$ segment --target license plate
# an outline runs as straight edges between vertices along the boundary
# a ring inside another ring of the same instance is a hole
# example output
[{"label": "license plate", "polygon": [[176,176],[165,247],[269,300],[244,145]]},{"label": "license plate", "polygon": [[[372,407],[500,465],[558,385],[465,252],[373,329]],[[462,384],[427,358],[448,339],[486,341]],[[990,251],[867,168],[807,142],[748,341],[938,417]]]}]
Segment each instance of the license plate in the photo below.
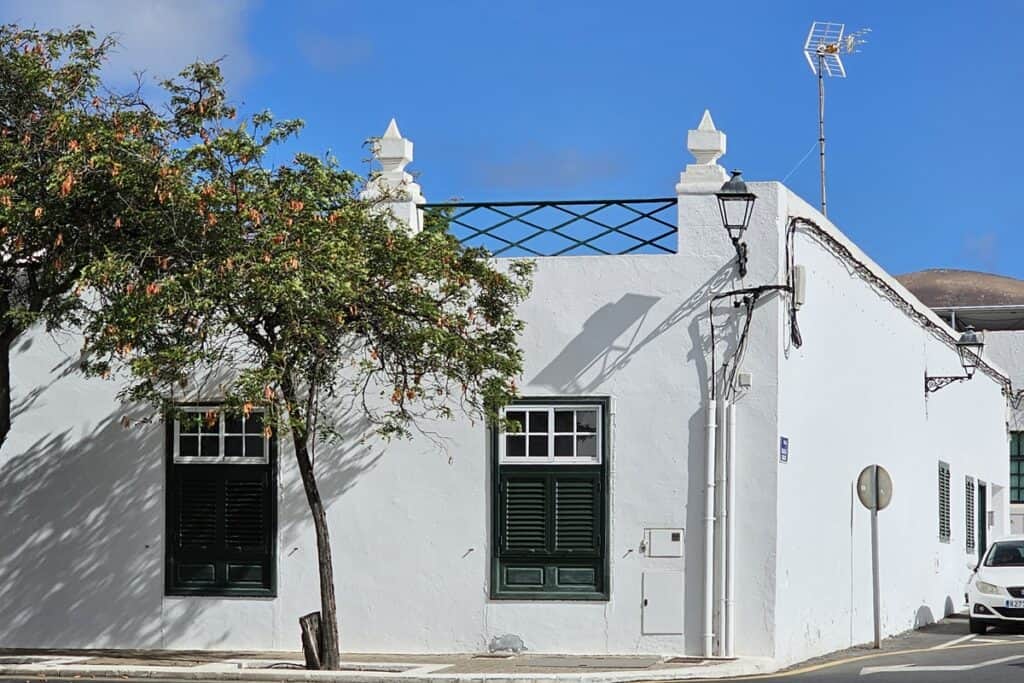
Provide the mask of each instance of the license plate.
[{"label": "license plate", "polygon": [[1005,601],[1005,607],[1010,608],[1024,608],[1024,599],[1011,600],[1009,599]]}]

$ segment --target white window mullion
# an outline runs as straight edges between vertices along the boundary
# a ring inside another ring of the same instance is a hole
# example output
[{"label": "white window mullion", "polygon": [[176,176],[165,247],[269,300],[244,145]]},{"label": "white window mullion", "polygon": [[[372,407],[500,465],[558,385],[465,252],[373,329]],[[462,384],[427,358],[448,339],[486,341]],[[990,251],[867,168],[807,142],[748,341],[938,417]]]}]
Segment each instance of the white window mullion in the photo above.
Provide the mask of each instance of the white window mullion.
[{"label": "white window mullion", "polygon": [[554,435],[555,431],[554,426],[554,407],[549,406],[547,410],[548,419],[547,422],[547,431],[548,453],[547,461],[549,465],[555,463],[554,452]]},{"label": "white window mullion", "polygon": [[225,429],[226,431],[225,415],[223,410],[219,410],[218,413],[218,462],[222,462],[226,459],[225,440]]}]

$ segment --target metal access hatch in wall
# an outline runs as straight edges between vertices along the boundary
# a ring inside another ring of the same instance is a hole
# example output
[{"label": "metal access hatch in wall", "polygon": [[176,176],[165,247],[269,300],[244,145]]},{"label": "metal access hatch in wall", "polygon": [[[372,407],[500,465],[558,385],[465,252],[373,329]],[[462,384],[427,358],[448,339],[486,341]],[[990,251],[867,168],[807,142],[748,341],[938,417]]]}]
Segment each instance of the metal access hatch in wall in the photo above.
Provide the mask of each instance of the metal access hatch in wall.
[{"label": "metal access hatch in wall", "polygon": [[647,530],[647,538],[648,556],[653,557],[682,557],[682,540],[683,530],[678,528],[673,529],[667,528],[653,528]]},{"label": "metal access hatch in wall", "polygon": [[644,635],[676,635],[683,633],[683,577],[680,571],[650,571],[643,573],[642,630]]}]

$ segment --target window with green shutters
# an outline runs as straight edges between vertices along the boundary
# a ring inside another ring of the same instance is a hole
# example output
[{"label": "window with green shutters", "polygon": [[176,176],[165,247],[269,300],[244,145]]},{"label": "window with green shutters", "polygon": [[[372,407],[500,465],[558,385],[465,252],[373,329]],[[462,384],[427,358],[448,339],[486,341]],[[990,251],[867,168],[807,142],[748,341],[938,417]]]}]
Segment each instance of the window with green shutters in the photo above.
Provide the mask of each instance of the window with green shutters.
[{"label": "window with green shutters", "polygon": [[276,437],[271,429],[264,425],[261,412],[252,411],[247,415],[227,415],[217,406],[186,406],[179,417],[168,422],[166,593],[170,595],[206,595],[273,596],[275,592],[276,487]]},{"label": "window with green shutters", "polygon": [[606,399],[536,399],[522,401],[506,408],[505,416],[513,425],[506,431],[492,430],[495,474],[494,520],[491,594],[494,599],[557,599],[604,600],[608,598],[607,523],[607,464],[608,408]]},{"label": "window with green shutters", "polygon": [[1024,504],[1024,432],[1020,431],[1014,431],[1010,433],[1010,491],[1011,503],[1018,504]]},{"label": "window with green shutters", "polygon": [[965,522],[966,552],[970,553],[975,551],[976,542],[975,538],[976,534],[975,529],[976,524],[975,513],[975,483],[973,477],[965,477]]},{"label": "window with green shutters", "polygon": [[940,542],[950,542],[951,537],[950,520],[950,468],[948,464],[943,462],[939,462],[938,471],[938,491],[939,533]]}]

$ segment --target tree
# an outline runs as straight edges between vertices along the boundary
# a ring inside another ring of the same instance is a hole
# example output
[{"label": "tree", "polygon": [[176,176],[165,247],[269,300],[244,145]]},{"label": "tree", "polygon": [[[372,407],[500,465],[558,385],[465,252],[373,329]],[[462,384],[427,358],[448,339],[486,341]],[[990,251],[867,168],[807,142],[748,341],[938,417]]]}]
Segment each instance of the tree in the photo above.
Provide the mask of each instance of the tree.
[{"label": "tree", "polygon": [[44,32],[0,25],[0,446],[11,429],[11,380],[10,355],[13,342],[32,325],[42,321],[50,329],[75,321],[81,306],[76,283],[83,269],[93,260],[112,250],[129,249],[151,228],[154,212],[167,216],[163,202],[173,178],[162,176],[170,127],[134,93],[119,95],[102,88],[98,73],[114,43],[110,38],[99,40],[93,32],[84,29]]},{"label": "tree", "polygon": [[[417,235],[397,227],[381,205],[357,199],[358,177],[339,168],[334,158],[299,154],[283,165],[268,167],[267,160],[277,144],[300,130],[297,121],[275,121],[268,112],[234,124],[216,65],[196,65],[168,86],[177,126],[196,135],[196,144],[179,152],[175,162],[192,184],[174,203],[193,207],[198,220],[178,225],[176,237],[141,259],[114,254],[87,269],[84,282],[98,294],[87,328],[89,370],[104,375],[122,366],[131,372],[126,397],[146,400],[172,415],[181,389],[209,370],[229,368],[229,377],[217,386],[226,405],[241,412],[263,408],[290,436],[316,535],[319,566],[324,669],[339,667],[339,646],[329,529],[311,454],[316,439],[337,433],[329,407],[342,396],[355,396],[378,431],[385,436],[407,436],[419,418],[450,418],[458,410],[494,418],[498,407],[513,395],[522,360],[516,341],[522,326],[515,309],[528,293],[531,263],[515,261],[496,269],[484,251],[464,248],[447,232],[444,220],[435,218]],[[319,457],[317,467],[330,467],[330,458]]]}]

